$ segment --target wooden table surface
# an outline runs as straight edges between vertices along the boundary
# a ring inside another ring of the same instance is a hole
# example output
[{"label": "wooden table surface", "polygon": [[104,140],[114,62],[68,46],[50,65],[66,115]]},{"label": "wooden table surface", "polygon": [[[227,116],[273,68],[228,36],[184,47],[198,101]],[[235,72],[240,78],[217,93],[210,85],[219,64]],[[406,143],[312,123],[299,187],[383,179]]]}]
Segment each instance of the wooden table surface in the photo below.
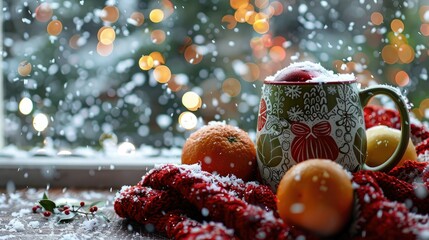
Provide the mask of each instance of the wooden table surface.
[{"label": "wooden table surface", "polygon": [[104,224],[99,224],[92,230],[85,227],[88,221],[84,216],[79,217],[68,223],[59,223],[52,217],[47,219],[40,213],[32,213],[32,207],[43,197],[44,189],[33,189],[10,190],[0,189],[0,240],[9,239],[61,239],[65,240],[88,239],[163,239],[163,237],[153,233],[148,233],[144,231],[144,227],[120,218],[116,215],[113,209],[113,204],[114,198],[118,189],[97,190],[85,189],[52,189],[48,191],[49,198],[56,202],[62,199],[84,201],[87,203],[101,200],[106,201],[106,205],[100,210],[109,218],[110,222],[101,222]]}]

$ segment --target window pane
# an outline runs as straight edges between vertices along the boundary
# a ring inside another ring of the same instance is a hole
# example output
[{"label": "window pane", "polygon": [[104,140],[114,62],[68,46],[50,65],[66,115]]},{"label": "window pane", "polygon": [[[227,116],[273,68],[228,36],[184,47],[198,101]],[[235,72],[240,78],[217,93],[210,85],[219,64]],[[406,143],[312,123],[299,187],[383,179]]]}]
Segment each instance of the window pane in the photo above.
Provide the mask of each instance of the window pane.
[{"label": "window pane", "polygon": [[5,112],[5,136],[7,143],[27,149],[49,143],[57,149],[83,147],[100,148],[100,140],[109,139],[119,143],[128,141],[138,148],[143,144],[158,147],[181,146],[191,131],[212,120],[224,120],[251,133],[255,133],[261,84],[263,80],[291,62],[306,60],[319,62],[324,66],[337,72],[354,73],[363,86],[379,83],[387,83],[407,90],[417,117],[423,119],[429,108],[422,86],[427,83],[427,37],[429,33],[426,16],[428,7],[418,4],[376,1],[221,1],[217,0],[183,1],[84,1],[67,1],[55,0],[47,2],[18,0],[3,2],[3,65]]}]

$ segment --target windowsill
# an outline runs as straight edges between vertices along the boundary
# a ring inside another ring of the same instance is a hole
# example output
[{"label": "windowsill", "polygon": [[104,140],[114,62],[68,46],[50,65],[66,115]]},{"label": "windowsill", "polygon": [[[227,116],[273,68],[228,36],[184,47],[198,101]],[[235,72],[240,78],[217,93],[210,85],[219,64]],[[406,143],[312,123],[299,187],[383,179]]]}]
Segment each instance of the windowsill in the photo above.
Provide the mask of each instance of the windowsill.
[{"label": "windowsill", "polygon": [[119,188],[124,185],[133,185],[137,183],[145,173],[158,164],[173,163],[180,163],[180,156],[174,155],[172,156],[140,156],[126,155],[110,157],[64,156],[41,156],[15,157],[10,157],[0,156],[0,187],[12,187],[17,188],[34,187],[38,187],[83,188]]}]

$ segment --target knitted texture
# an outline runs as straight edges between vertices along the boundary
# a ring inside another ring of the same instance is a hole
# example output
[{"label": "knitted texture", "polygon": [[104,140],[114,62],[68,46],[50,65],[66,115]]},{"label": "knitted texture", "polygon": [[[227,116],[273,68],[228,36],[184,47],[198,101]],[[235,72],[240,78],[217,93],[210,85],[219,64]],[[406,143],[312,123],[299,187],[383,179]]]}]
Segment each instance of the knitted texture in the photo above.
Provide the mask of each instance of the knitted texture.
[{"label": "knitted texture", "polygon": [[[191,166],[166,164],[152,169],[134,186],[124,186],[116,196],[114,207],[117,214],[123,218],[127,218],[145,226],[145,229],[152,230],[169,238],[182,239],[295,239],[301,236],[307,239],[319,239],[318,236],[294,226],[290,226],[278,217],[276,205],[276,196],[268,187],[254,182],[245,182],[234,177],[222,177],[202,171],[198,165]],[[344,231],[335,236],[336,239],[429,239],[429,162],[406,161],[402,166],[396,167],[387,173],[366,171],[359,171],[353,174],[353,182],[355,193],[354,211],[352,219]],[[381,124],[396,128],[400,128],[398,111],[384,109],[380,107],[369,106],[365,108],[365,123],[370,127]],[[411,134],[415,139],[427,138],[418,142],[416,149],[419,155],[426,153],[429,148],[429,131],[421,124],[413,123]]]}]

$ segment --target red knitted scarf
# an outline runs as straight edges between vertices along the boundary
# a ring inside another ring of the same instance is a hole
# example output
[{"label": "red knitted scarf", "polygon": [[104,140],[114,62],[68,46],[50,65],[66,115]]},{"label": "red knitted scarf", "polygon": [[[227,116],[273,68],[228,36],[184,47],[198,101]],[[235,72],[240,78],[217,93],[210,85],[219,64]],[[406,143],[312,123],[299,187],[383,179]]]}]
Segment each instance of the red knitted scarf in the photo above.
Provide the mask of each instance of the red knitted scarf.
[{"label": "red knitted scarf", "polygon": [[[293,226],[288,225],[280,219],[276,211],[276,196],[268,187],[254,182],[246,183],[234,177],[222,177],[205,172],[195,165],[189,166],[168,164],[152,169],[136,186],[124,186],[117,195],[114,205],[116,213],[121,217],[130,219],[169,238],[182,239],[293,239],[301,237],[308,239],[319,239],[317,236]],[[406,161],[403,166],[395,168],[388,173],[365,171],[354,172],[355,200],[353,218],[344,230],[334,238],[341,239],[429,239],[429,162]],[[371,106],[364,109],[367,128],[381,124],[396,128],[400,126],[398,113],[392,110]],[[419,156],[426,160],[429,153],[429,133],[424,126],[418,123],[412,123],[411,132]]]}]

